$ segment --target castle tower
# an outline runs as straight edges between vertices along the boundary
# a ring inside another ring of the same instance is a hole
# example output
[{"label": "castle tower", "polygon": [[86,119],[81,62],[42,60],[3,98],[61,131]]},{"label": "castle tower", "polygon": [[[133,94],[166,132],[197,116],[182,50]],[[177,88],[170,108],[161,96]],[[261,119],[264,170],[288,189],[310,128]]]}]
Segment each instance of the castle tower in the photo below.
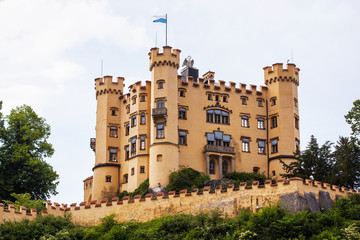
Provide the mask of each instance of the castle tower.
[{"label": "castle tower", "polygon": [[152,48],[149,54],[150,60],[151,82],[151,97],[152,119],[150,130],[149,177],[151,188],[169,184],[169,172],[178,170],[179,166],[178,126],[178,99],[177,70],[179,67],[180,50],[174,49],[168,46],[164,46],[163,53],[159,53],[159,48]]},{"label": "castle tower", "polygon": [[117,78],[114,83],[112,76],[106,76],[103,78],[99,78],[95,79],[95,85],[97,104],[96,129],[95,152],[95,165],[93,169],[93,179],[92,196],[90,196],[88,201],[93,200],[100,200],[104,198],[111,197],[118,193],[120,183],[119,174],[120,164],[119,159],[120,153],[120,123],[121,109],[118,108],[119,104],[119,97],[123,91],[123,78]]},{"label": "castle tower", "polygon": [[288,164],[294,160],[294,153],[299,147],[299,121],[298,98],[299,73],[300,69],[295,66],[295,64],[287,64],[287,69],[283,69],[283,63],[277,63],[270,67],[265,67],[264,70],[265,83],[268,88],[267,100],[268,116],[267,115],[268,123],[268,144],[269,160],[268,165],[269,173],[269,177],[275,176],[279,177],[281,173],[284,173],[280,160],[281,160]]}]

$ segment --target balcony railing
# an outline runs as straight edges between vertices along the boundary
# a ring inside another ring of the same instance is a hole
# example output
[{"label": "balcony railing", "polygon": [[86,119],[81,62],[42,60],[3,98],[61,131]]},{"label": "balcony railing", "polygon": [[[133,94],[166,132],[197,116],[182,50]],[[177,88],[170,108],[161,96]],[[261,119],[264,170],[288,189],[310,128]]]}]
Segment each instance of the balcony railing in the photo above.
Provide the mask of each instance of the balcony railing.
[{"label": "balcony railing", "polygon": [[90,147],[95,153],[96,139],[96,138],[90,138]]},{"label": "balcony railing", "polygon": [[212,145],[207,144],[206,146],[205,144],[205,152],[215,152],[222,153],[235,154],[234,147],[226,147],[222,146]]},{"label": "balcony railing", "polygon": [[167,114],[167,108],[163,107],[165,108],[153,108],[152,111],[152,115],[154,119],[157,118],[162,117],[166,118]]}]

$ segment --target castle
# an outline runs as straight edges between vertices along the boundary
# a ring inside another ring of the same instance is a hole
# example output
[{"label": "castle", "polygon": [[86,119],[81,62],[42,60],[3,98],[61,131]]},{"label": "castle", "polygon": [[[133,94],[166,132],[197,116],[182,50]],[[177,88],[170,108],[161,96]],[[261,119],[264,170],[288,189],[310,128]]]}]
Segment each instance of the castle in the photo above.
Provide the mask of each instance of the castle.
[{"label": "castle", "polygon": [[178,76],[178,69],[180,65],[180,50],[165,46],[161,52],[158,48],[152,48],[149,52],[151,81],[146,81],[145,86],[138,82],[129,86],[129,93],[124,94],[124,78],[119,77],[115,80],[110,76],[95,79],[95,87],[97,103],[96,138],[91,139],[90,146],[95,152],[95,163],[92,176],[84,180],[84,201],[88,203],[92,201],[112,197],[125,190],[130,192],[134,190],[145,180],[149,178],[150,187],[159,192],[169,183],[169,174],[184,165],[209,175],[211,179],[219,179],[227,173],[235,171],[266,173],[267,177],[277,177],[283,172],[280,160],[288,163],[294,160],[293,154],[299,147],[299,117],[297,88],[299,84],[299,69],[293,64],[287,64],[286,70],[280,62],[264,68],[264,76],[265,86],[258,88],[254,85],[238,84],[233,82],[215,81],[215,72],[208,71],[199,79],[197,70],[190,59],[185,61],[185,66]]}]

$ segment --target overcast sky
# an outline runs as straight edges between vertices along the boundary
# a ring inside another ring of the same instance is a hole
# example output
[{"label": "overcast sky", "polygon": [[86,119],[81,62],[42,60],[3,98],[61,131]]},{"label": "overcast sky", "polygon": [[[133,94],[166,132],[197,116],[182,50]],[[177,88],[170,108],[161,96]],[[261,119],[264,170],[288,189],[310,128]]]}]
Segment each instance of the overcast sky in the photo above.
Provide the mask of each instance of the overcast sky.
[{"label": "overcast sky", "polygon": [[62,203],[80,203],[83,199],[83,179],[91,175],[95,156],[89,145],[89,139],[95,135],[96,102],[94,88],[94,79],[100,77],[102,58],[104,62],[104,75],[120,76],[125,77],[127,86],[136,81],[150,80],[147,52],[155,45],[156,34],[158,47],[165,45],[165,24],[153,22],[153,15],[168,14],[168,45],[182,50],[181,61],[189,55],[193,57],[201,75],[209,70],[214,71],[216,79],[240,83],[263,85],[263,67],[279,62],[293,61],[301,70],[299,92],[301,144],[304,150],[312,133],[322,145],[327,139],[335,143],[339,136],[349,136],[351,130],[344,120],[344,116],[352,106],[352,101],[359,99],[360,13],[360,1],[317,0],[269,1],[244,1],[240,0],[228,1],[193,0],[185,1],[162,1],[58,0],[0,0],[0,98],[3,102],[3,113],[8,114],[11,109],[23,104],[28,104],[51,125],[52,134],[49,141],[54,145],[55,153],[49,161],[60,176],[59,193],[50,200]]}]

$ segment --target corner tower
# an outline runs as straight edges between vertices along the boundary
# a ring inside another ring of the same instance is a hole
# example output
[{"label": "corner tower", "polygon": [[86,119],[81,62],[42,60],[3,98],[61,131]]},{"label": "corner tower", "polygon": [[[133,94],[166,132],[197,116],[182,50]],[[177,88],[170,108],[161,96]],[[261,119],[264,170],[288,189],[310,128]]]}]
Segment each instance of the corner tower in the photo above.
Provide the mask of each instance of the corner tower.
[{"label": "corner tower", "polygon": [[279,177],[281,173],[285,173],[279,160],[281,160],[288,164],[294,160],[294,153],[299,147],[300,142],[299,125],[298,93],[299,77],[299,73],[300,69],[294,64],[287,64],[287,68],[283,69],[283,63],[277,63],[264,68],[264,73],[265,83],[268,88],[267,100],[268,116],[268,151],[269,149],[268,161],[269,177]]},{"label": "corner tower", "polygon": [[114,83],[112,76],[106,76],[103,78],[99,78],[95,79],[95,86],[97,103],[96,126],[95,155],[95,165],[93,169],[93,182],[92,195],[89,200],[100,200],[104,198],[111,197],[117,194],[120,186],[119,173],[120,166],[119,157],[120,138],[118,137],[120,134],[120,119],[121,111],[119,97],[123,91],[123,78],[117,78]]},{"label": "corner tower", "polygon": [[179,68],[180,50],[174,49],[168,46],[164,46],[161,54],[158,48],[152,48],[149,53],[151,77],[151,97],[152,119],[150,129],[149,177],[149,183],[151,188],[168,185],[169,181],[169,172],[178,170],[179,166],[178,126],[178,92],[177,69]]}]

